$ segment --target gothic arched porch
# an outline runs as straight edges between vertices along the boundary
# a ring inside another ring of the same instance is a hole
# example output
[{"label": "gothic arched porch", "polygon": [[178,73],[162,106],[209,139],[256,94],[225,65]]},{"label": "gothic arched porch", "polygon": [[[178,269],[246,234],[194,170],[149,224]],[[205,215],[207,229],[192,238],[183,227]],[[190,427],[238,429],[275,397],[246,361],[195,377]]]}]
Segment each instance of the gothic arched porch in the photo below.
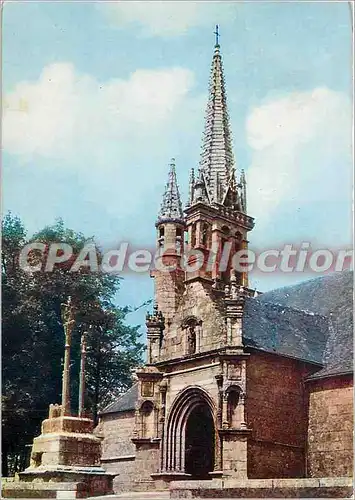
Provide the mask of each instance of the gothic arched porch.
[{"label": "gothic arched porch", "polygon": [[216,427],[216,410],[214,402],[208,393],[199,387],[187,387],[176,398],[170,410],[167,420],[166,434],[164,442],[163,463],[164,472],[181,474],[185,473],[196,478],[209,478],[209,473],[213,472],[219,451],[219,442]]}]

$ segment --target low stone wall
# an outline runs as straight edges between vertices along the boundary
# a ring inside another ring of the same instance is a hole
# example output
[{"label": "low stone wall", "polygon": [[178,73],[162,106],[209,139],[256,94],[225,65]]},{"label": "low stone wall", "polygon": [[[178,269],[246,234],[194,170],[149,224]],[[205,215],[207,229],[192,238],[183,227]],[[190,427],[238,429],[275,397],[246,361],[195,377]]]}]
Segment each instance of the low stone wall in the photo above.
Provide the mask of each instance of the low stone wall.
[{"label": "low stone wall", "polygon": [[209,481],[175,481],[170,484],[170,494],[171,498],[218,498],[222,499],[233,498],[353,498],[353,487],[352,480],[347,477],[345,478],[305,478],[293,479],[229,480],[217,479]]},{"label": "low stone wall", "polygon": [[106,459],[101,461],[102,465],[107,472],[115,476],[113,480],[113,489],[114,493],[118,493],[131,490],[133,484],[135,469],[135,456],[118,457],[114,457]]}]

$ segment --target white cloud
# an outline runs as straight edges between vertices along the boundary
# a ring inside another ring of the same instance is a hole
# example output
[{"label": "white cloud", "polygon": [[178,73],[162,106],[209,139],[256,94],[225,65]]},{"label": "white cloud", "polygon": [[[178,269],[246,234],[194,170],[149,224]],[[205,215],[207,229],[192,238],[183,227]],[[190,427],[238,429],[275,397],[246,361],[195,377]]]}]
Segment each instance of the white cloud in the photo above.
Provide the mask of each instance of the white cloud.
[{"label": "white cloud", "polygon": [[164,37],[168,37],[180,35],[190,28],[197,26],[213,26],[217,23],[225,23],[231,20],[236,7],[236,2],[224,2],[221,8],[221,2],[185,1],[122,1],[108,2],[101,2],[96,4],[111,24],[120,27],[136,27],[140,29],[140,35],[144,37],[157,36]]},{"label": "white cloud", "polygon": [[143,142],[162,131],[172,119],[176,110],[181,108],[194,82],[193,74],[188,70],[181,68],[157,70],[137,70],[126,80],[110,80],[106,82],[100,82],[88,75],[77,73],[70,63],[58,63],[45,67],[37,82],[20,82],[11,93],[5,96],[3,127],[3,146],[10,153],[29,156],[36,155],[67,158],[82,151],[91,154],[98,147],[104,147],[117,141],[124,142],[127,138]]},{"label": "white cloud", "polygon": [[[156,185],[165,183],[169,161],[172,156],[178,156],[181,149],[186,148],[196,133],[200,136],[202,128],[201,119],[206,96],[193,94],[194,74],[190,71],[180,67],[154,70],[137,70],[126,79],[113,79],[100,82],[90,75],[78,73],[70,63],[57,63],[45,67],[37,81],[20,83],[4,98],[3,133],[3,150],[18,158],[23,166],[23,175],[30,175],[29,168],[39,182],[31,196],[40,199],[42,189],[41,170],[51,171],[60,169],[63,179],[75,177],[80,185],[81,205],[94,203],[107,213],[106,221],[133,213],[152,196]],[[70,192],[73,199],[78,195],[68,183],[67,188],[56,187],[65,193]],[[61,214],[72,211],[71,207],[65,207],[55,208]],[[154,199],[158,210],[159,196],[155,192]],[[178,163],[178,170],[184,166]]]},{"label": "white cloud", "polygon": [[286,96],[266,103],[252,110],[247,120],[247,130],[248,142],[252,150],[252,160],[248,172],[248,196],[250,213],[257,218],[257,227],[271,222],[276,211],[281,204],[294,201],[308,204],[320,201],[347,199],[351,185],[351,105],[347,95],[325,88],[317,88],[312,91],[292,93]]}]

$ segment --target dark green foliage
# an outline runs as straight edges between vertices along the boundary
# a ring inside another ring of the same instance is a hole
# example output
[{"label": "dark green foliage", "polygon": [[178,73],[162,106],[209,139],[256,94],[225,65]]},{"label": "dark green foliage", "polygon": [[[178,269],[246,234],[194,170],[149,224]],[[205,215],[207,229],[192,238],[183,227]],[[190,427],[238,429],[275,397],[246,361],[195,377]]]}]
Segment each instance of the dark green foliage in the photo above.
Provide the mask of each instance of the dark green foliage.
[{"label": "dark green foliage", "polygon": [[[10,457],[17,457],[26,444],[30,444],[34,436],[39,434],[41,421],[47,416],[49,403],[61,403],[61,384],[64,347],[64,333],[61,315],[61,305],[71,296],[76,309],[76,322],[73,334],[71,377],[72,411],[77,410],[79,368],[80,364],[80,338],[84,330],[88,332],[86,385],[87,389],[86,410],[96,418],[98,410],[131,385],[131,372],[142,361],[143,345],[139,340],[138,328],[125,325],[125,317],[129,309],[118,308],[113,301],[121,283],[119,277],[98,272],[89,272],[87,268],[83,268],[71,273],[67,264],[56,265],[51,273],[42,271],[29,273],[20,269],[18,256],[21,249],[28,241],[24,227],[17,217],[8,214],[3,218],[2,231],[2,375],[3,388],[2,405],[3,429],[3,476],[22,468],[24,464],[11,462]],[[30,241],[50,242],[67,242],[78,253],[88,239],[82,235],[65,228],[61,220],[54,225],[47,227],[32,237]],[[97,255],[100,261],[100,250]]]}]

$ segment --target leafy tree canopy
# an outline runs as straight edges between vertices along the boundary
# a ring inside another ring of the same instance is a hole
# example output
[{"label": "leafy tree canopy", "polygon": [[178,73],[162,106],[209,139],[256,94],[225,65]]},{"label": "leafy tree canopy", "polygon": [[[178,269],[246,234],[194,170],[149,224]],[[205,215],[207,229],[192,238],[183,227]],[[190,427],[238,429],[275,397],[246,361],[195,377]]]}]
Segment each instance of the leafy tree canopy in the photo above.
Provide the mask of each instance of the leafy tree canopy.
[{"label": "leafy tree canopy", "polygon": [[[76,255],[88,241],[94,242],[94,238],[88,238],[65,227],[60,219],[52,226],[46,227],[29,239],[20,219],[8,213],[2,221],[2,348],[3,352],[2,369],[3,393],[2,397],[3,419],[3,474],[8,474],[9,456],[20,452],[40,431],[40,423],[47,415],[49,404],[61,401],[61,390],[64,349],[64,333],[60,307],[71,296],[75,309],[75,323],[71,356],[71,379],[72,411],[77,408],[80,355],[80,339],[83,332],[87,331],[86,409],[96,419],[98,411],[130,386],[132,370],[141,363],[144,346],[141,342],[138,327],[126,325],[125,318],[131,309],[118,307],[113,300],[119,291],[121,277],[100,272],[90,272],[85,267],[70,273],[68,265],[58,264],[49,273],[44,270],[28,273],[19,267],[19,253],[26,243],[36,241],[45,243],[64,242],[72,246]],[[100,251],[97,247],[97,257],[101,258]]]}]

